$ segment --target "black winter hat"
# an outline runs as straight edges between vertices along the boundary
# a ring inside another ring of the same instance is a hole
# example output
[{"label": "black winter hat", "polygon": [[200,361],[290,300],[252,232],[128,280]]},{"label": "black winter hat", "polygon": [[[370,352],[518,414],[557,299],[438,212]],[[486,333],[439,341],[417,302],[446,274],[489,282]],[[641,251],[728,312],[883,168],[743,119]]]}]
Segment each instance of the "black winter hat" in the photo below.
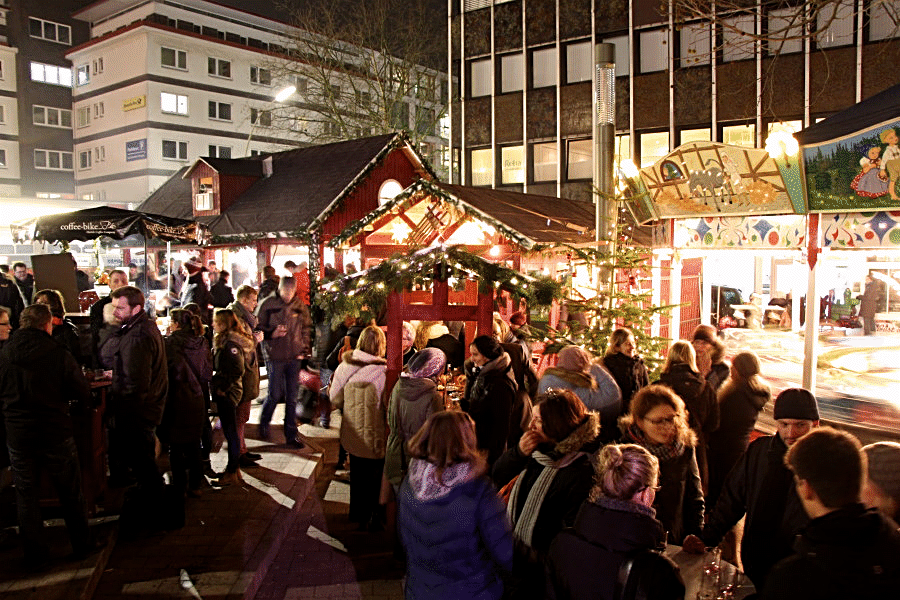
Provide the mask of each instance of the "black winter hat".
[{"label": "black winter hat", "polygon": [[810,420],[815,421],[819,420],[819,415],[816,397],[809,391],[802,388],[789,388],[782,391],[775,399],[774,414],[774,419],[791,419]]}]

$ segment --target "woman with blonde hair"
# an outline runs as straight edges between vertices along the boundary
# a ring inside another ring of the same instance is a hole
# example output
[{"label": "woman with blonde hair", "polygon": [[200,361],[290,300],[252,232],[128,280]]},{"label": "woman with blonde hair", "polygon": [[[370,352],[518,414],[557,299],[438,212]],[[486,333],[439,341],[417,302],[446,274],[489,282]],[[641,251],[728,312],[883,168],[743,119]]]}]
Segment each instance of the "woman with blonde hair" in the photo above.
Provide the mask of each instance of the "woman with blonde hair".
[{"label": "woman with blonde hair", "polygon": [[408,444],[410,460],[409,474],[401,486],[398,501],[398,519],[400,536],[407,553],[407,569],[405,597],[409,599],[459,598],[500,599],[504,592],[503,578],[512,568],[513,543],[509,525],[495,489],[484,476],[487,466],[483,452],[478,450],[473,419],[459,410],[433,413]]},{"label": "woman with blonde hair", "polygon": [[384,332],[378,326],[370,325],[361,332],[355,349],[345,353],[332,378],[329,393],[333,406],[342,411],[340,439],[349,456],[352,474],[350,488],[350,521],[359,523],[360,529],[383,530],[384,523],[379,511],[379,497],[387,442],[386,403],[383,396],[386,382],[386,363],[385,359],[386,341]]},{"label": "woman with blonde hair", "polygon": [[678,340],[671,345],[658,382],[671,388],[684,402],[688,415],[688,423],[697,436],[697,461],[703,485],[705,490],[708,482],[707,449],[707,437],[719,427],[719,408],[714,390],[700,374],[697,367],[695,350],[691,343],[684,340]]},{"label": "woman with blonde hair", "polygon": [[603,364],[615,380],[621,391],[622,397],[622,413],[627,413],[633,396],[637,391],[649,384],[649,375],[643,360],[637,353],[637,348],[634,336],[630,329],[622,327],[613,331],[610,337],[603,360]]},{"label": "woman with blonde hair", "polygon": [[674,563],[661,554],[666,544],[665,530],[657,519],[653,504],[658,488],[659,461],[643,447],[635,444],[607,445],[600,451],[595,467],[594,486],[581,508],[573,528],[560,532],[550,547],[548,571],[550,575],[549,587],[557,600],[593,599],[614,600],[619,569],[627,558],[645,549],[646,562],[642,562],[638,586],[641,597],[663,600],[684,598],[685,586]]},{"label": "woman with blonde hair", "polygon": [[703,522],[704,502],[695,451],[696,435],[688,425],[684,402],[669,387],[656,384],[643,388],[633,399],[629,414],[620,419],[620,427],[623,433],[620,443],[633,443],[642,446],[659,460],[660,474],[660,487],[653,504],[658,518],[672,540],[682,540],[688,534],[695,534],[701,530]]},{"label": "woman with blonde hair", "polygon": [[750,351],[737,354],[733,359],[730,369],[731,376],[724,384],[718,394],[720,418],[719,428],[709,436],[709,483],[707,495],[707,504],[710,508],[714,506],[728,474],[747,448],[759,413],[771,397],[771,388],[760,375],[761,367],[757,355]]}]

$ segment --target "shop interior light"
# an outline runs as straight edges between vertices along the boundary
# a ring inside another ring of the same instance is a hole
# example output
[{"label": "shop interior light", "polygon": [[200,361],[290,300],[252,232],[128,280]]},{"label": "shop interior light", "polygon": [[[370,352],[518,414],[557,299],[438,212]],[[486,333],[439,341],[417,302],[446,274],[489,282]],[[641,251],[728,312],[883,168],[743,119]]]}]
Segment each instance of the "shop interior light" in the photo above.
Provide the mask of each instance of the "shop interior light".
[{"label": "shop interior light", "polygon": [[773,159],[777,159],[784,158],[789,168],[790,166],[790,158],[799,154],[799,145],[796,139],[789,133],[785,131],[773,131],[767,138],[765,144],[765,149]]}]

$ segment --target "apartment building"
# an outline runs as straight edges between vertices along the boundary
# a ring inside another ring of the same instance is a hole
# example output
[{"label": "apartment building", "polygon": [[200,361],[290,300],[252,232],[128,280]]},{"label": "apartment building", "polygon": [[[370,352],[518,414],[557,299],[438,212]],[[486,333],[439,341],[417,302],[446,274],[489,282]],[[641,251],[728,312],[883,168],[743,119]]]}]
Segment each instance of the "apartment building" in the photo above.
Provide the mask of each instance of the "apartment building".
[{"label": "apartment building", "polygon": [[[900,52],[896,22],[896,3],[865,0],[840,0],[811,22],[812,38],[787,26],[805,3],[748,2],[746,11],[716,14],[714,20],[680,22],[659,8],[667,3],[654,0],[453,0],[448,4],[450,75],[456,78],[451,109],[451,152],[457,165],[452,181],[582,199],[590,198],[592,159],[593,44],[603,42],[615,44],[616,159],[630,158],[639,166],[649,165],[683,142],[709,140],[761,148],[771,129],[797,130],[900,82],[895,60]],[[767,31],[783,33],[766,38]]]}]

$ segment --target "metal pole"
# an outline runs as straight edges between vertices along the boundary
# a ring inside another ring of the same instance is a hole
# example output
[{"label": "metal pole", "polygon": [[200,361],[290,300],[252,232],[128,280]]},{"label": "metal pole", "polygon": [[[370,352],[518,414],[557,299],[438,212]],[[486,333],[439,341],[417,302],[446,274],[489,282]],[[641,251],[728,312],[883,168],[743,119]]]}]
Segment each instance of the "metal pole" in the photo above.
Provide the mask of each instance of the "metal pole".
[{"label": "metal pole", "polygon": [[[593,134],[594,150],[593,181],[595,189],[595,239],[598,249],[600,240],[607,240],[610,260],[615,253],[616,227],[616,204],[614,196],[614,167],[615,120],[615,45],[607,43],[597,43],[594,48],[594,129]],[[611,268],[609,275],[609,297],[611,306],[615,282],[615,270]],[[600,282],[598,277],[598,290]]]}]

